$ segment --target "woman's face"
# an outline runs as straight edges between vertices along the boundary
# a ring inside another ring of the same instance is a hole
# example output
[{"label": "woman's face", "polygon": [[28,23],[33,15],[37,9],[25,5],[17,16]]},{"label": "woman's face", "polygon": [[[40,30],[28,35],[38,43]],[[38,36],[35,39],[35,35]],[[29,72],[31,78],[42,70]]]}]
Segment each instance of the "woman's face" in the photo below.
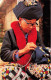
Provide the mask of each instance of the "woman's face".
[{"label": "woman's face", "polygon": [[21,30],[22,28],[23,32],[28,33],[35,27],[36,23],[36,19],[28,20],[24,18],[19,18],[19,23],[21,27]]}]

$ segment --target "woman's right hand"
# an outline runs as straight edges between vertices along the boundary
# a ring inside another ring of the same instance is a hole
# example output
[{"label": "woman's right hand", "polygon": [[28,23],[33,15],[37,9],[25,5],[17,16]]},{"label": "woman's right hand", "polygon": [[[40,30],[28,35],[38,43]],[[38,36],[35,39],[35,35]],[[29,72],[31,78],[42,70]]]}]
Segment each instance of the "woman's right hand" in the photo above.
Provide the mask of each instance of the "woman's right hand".
[{"label": "woman's right hand", "polygon": [[30,52],[28,51],[35,50],[36,46],[37,47],[33,42],[28,42],[30,43],[27,43],[25,47],[23,49],[19,50],[20,51],[18,52],[20,57],[22,55],[28,53]]},{"label": "woman's right hand", "polygon": [[28,42],[24,48],[23,47],[23,52],[26,53],[27,53],[32,50],[35,50],[36,46],[37,47],[33,42],[29,42],[29,44]]}]

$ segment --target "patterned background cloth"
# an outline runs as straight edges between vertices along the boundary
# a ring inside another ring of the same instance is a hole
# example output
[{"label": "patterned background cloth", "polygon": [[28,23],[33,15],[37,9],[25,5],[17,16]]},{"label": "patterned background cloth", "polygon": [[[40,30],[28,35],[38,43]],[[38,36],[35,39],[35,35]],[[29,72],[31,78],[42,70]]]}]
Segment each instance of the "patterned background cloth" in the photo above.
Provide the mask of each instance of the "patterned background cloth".
[{"label": "patterned background cloth", "polygon": [[38,78],[40,79],[38,80],[44,80],[49,77],[51,76],[51,64],[39,64],[41,65],[34,64],[30,64],[27,68],[30,73]]},{"label": "patterned background cloth", "polygon": [[[15,79],[20,80],[28,80],[29,76],[27,75],[28,74],[23,71],[22,70],[18,65],[19,64],[10,63],[5,66],[4,67],[2,70],[2,80],[17,80]],[[39,65],[35,64],[31,64],[26,68],[28,69],[30,73],[38,78],[40,79],[38,80],[47,80],[44,78],[47,78],[47,75],[48,77],[51,76],[51,64],[47,65],[48,64],[43,64]],[[49,80],[51,80],[50,78]]]},{"label": "patterned background cloth", "polygon": [[26,74],[28,73],[26,73],[22,70],[18,64],[11,63],[11,64],[6,65],[4,69],[2,69],[2,80],[28,80],[29,76]]}]

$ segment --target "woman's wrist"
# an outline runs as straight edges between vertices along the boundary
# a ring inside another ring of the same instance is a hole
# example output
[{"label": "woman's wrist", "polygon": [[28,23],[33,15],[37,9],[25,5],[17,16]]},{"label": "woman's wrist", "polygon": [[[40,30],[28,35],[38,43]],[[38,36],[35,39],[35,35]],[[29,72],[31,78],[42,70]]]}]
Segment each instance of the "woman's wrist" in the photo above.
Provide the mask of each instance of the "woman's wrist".
[{"label": "woman's wrist", "polygon": [[19,56],[22,56],[24,53],[25,55],[25,53],[24,49],[20,49],[22,50],[19,50]]}]

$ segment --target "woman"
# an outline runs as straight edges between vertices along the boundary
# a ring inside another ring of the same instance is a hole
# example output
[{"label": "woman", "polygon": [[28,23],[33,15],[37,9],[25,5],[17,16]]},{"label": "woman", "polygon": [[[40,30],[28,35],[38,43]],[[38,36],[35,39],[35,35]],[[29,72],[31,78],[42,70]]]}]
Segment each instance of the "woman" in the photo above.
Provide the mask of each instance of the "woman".
[{"label": "woman", "polygon": [[[24,57],[26,54],[28,56],[29,54],[29,58],[33,49],[34,50],[37,46],[38,44],[41,45],[40,37],[39,36],[39,32],[37,32],[36,27],[36,20],[37,20],[41,17],[42,17],[43,14],[42,11],[41,5],[37,2],[36,2],[33,4],[26,3],[30,5],[28,6],[27,7],[25,2],[21,2],[17,5],[16,6],[13,10],[15,14],[19,21],[15,21],[12,23],[11,24],[12,29],[6,32],[3,42],[3,44],[1,50],[1,59],[5,61],[14,61],[16,59],[19,63],[19,59],[18,61],[17,58],[14,57],[17,55],[17,57]],[[30,51],[30,55],[29,53]]]},{"label": "woman", "polygon": [[5,35],[3,40],[3,44],[1,50],[1,59],[4,61],[12,62],[16,62],[24,66],[26,65],[25,70],[26,68],[29,64],[29,62],[28,62],[31,56],[33,49],[34,51],[37,47],[38,46],[42,46],[42,42],[41,41],[39,32],[37,32],[36,27],[36,21],[41,17],[42,17],[43,14],[41,6],[39,3],[40,2],[33,2],[35,1],[31,2],[27,2],[27,4],[25,1],[21,2],[17,5],[16,6],[13,10],[13,12],[14,12],[16,16],[19,21],[15,21],[12,23],[11,24],[12,29],[7,31]]}]

